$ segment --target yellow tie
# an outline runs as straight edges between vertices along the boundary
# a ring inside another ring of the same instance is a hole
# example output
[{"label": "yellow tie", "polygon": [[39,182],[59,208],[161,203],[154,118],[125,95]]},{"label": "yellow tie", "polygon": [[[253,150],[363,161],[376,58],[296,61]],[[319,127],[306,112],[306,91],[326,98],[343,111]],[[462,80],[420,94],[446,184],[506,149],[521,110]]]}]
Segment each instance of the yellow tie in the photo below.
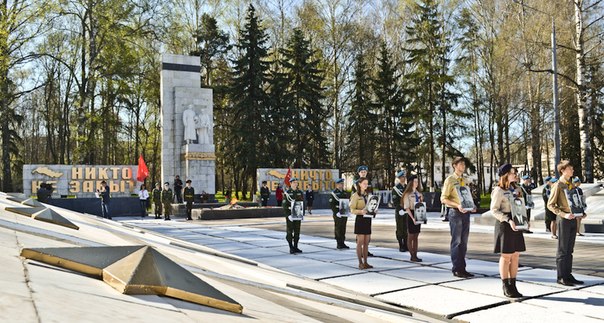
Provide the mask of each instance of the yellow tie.
[{"label": "yellow tie", "polygon": [[463,186],[461,187],[465,186],[465,184],[463,178],[464,177],[462,177],[458,178],[458,179],[460,186]]}]

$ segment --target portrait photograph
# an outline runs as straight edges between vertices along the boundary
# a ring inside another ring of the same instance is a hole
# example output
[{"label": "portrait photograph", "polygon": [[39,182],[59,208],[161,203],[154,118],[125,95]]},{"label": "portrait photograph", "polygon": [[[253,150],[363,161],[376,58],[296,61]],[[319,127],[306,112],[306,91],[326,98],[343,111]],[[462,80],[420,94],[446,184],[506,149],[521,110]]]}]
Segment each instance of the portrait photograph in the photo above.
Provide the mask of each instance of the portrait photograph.
[{"label": "portrait photograph", "polygon": [[461,203],[462,208],[466,211],[472,211],[476,208],[473,200],[471,192],[469,187],[461,186],[457,188],[458,196],[459,196]]},{"label": "portrait photograph", "polygon": [[293,221],[299,221],[303,220],[304,214],[304,206],[303,201],[293,201],[291,205],[291,211],[290,220]]},{"label": "portrait photograph", "polygon": [[508,197],[511,207],[511,214],[517,229],[520,230],[528,230],[529,228],[528,218],[527,214],[526,209],[521,198],[515,197],[508,193]]},{"label": "portrait photograph", "polygon": [[379,207],[380,200],[380,196],[378,195],[369,195],[365,208],[366,212],[368,213],[364,216],[367,217],[371,217],[375,216]]},{"label": "portrait photograph", "polygon": [[422,202],[415,203],[414,216],[416,223],[426,223],[427,221],[427,212],[426,203]]},{"label": "portrait photograph", "polygon": [[339,217],[348,217],[350,214],[350,203],[349,199],[340,199],[339,202]]},{"label": "portrait photograph", "polygon": [[571,215],[572,214],[576,217],[581,217],[584,215],[585,209],[584,211],[583,201],[580,195],[576,189],[571,189],[573,190],[565,190],[566,195],[568,200],[571,211]]}]

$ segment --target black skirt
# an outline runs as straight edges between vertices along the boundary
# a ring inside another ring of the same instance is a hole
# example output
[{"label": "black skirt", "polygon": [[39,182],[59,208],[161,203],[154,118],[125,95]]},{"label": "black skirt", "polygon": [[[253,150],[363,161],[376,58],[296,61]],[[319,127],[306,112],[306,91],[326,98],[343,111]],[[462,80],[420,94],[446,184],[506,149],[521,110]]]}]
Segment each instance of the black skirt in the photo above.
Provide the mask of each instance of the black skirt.
[{"label": "black skirt", "polygon": [[556,214],[551,211],[547,208],[546,207],[545,218],[548,221],[556,221],[557,219],[557,218]]},{"label": "black skirt", "polygon": [[355,221],[354,232],[356,234],[362,234],[364,235],[371,234],[371,218],[365,218],[364,216],[360,215],[356,215]]},{"label": "black skirt", "polygon": [[502,222],[498,221],[495,225],[495,229],[494,233],[495,237],[495,242],[494,253],[511,253],[525,251],[526,249],[525,242],[522,231],[513,231],[509,223],[507,222]]},{"label": "black skirt", "polygon": [[407,215],[406,214],[407,222],[407,229],[409,234],[416,234],[420,233],[421,229],[421,223],[415,224],[414,223],[412,218],[410,217],[413,216],[414,216],[414,210],[411,210],[411,216]]}]

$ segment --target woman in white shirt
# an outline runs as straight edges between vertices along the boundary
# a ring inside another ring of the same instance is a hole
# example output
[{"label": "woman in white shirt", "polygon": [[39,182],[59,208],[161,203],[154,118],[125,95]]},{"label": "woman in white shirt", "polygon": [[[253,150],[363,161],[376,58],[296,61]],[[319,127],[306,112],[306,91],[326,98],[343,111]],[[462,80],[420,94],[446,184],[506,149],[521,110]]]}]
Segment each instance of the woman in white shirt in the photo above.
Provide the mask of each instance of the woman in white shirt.
[{"label": "woman in white shirt", "polygon": [[139,194],[139,199],[141,210],[141,217],[146,217],[147,215],[149,193],[146,188],[146,184],[142,184],[139,191],[138,196]]}]

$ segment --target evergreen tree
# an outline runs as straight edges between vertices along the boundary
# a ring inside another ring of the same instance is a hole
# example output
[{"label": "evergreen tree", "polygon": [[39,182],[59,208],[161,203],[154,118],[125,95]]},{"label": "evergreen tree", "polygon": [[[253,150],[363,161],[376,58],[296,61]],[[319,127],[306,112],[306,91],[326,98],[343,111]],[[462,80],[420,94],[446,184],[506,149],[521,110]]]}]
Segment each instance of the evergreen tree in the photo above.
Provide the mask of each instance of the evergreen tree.
[{"label": "evergreen tree", "polygon": [[375,106],[377,110],[377,127],[379,134],[378,150],[381,161],[379,165],[385,172],[387,179],[391,178],[394,174],[396,169],[401,162],[408,166],[415,161],[414,154],[414,147],[419,143],[412,130],[412,124],[410,123],[411,115],[406,110],[407,103],[405,99],[405,95],[400,81],[400,77],[385,42],[382,42],[379,56],[377,76],[373,85],[373,90],[375,94]]},{"label": "evergreen tree", "polygon": [[457,95],[451,92],[450,88],[454,81],[453,77],[448,74],[449,64],[448,55],[451,49],[446,42],[446,36],[439,18],[438,3],[434,0],[426,0],[417,3],[414,7],[410,26],[407,27],[409,50],[409,63],[414,70],[409,76],[411,99],[411,110],[424,130],[423,137],[428,139],[422,149],[428,156],[427,166],[430,177],[429,186],[435,187],[434,169],[437,140],[442,144],[442,161],[444,165],[448,152],[456,151],[452,145],[452,134],[448,134],[447,130],[451,125],[447,125],[448,117],[450,113],[459,114],[452,110],[456,102]]},{"label": "evergreen tree", "polygon": [[201,23],[195,35],[197,46],[196,50],[191,53],[191,55],[200,56],[201,64],[203,68],[202,86],[212,86],[212,73],[214,69],[214,60],[218,57],[225,54],[230,48],[229,41],[229,37],[227,33],[219,29],[215,18],[205,13],[201,16]]},{"label": "evergreen tree", "polygon": [[345,167],[349,170],[354,171],[358,165],[366,165],[371,169],[375,169],[374,153],[374,149],[368,149],[368,147],[373,147],[377,141],[376,132],[377,125],[372,98],[371,87],[372,81],[366,61],[365,55],[361,52],[356,55],[351,94],[351,108],[349,113],[345,130],[347,139],[345,151],[346,155],[344,159],[346,162]]},{"label": "evergreen tree", "polygon": [[313,57],[315,53],[311,50],[309,41],[304,38],[303,32],[299,29],[294,29],[292,36],[288,42],[287,48],[282,51],[284,65],[290,84],[285,94],[291,99],[292,116],[291,120],[293,136],[293,149],[295,156],[295,167],[321,168],[328,165],[328,154],[327,139],[324,132],[328,112],[322,103],[324,96],[321,84],[323,80],[323,72],[319,68],[320,61]]},{"label": "evergreen tree", "polygon": [[[242,170],[240,183],[247,183],[247,179],[252,178],[254,184],[256,180],[256,169],[267,164],[267,155],[271,152],[268,146],[269,126],[267,109],[269,105],[269,99],[267,91],[269,63],[267,59],[267,36],[260,20],[256,15],[255,8],[250,4],[244,27],[240,32],[239,41],[237,45],[240,55],[238,59],[234,61],[233,83],[230,92],[232,103],[232,123],[228,140],[230,144],[226,148],[230,149],[229,154],[233,161],[233,168]],[[255,185],[252,185],[252,192],[255,192]]]},{"label": "evergreen tree", "polygon": [[295,117],[292,105],[291,95],[288,91],[290,80],[288,76],[284,71],[283,63],[280,59],[274,62],[270,75],[269,98],[270,113],[269,117],[271,126],[269,130],[271,134],[269,137],[269,145],[271,152],[269,159],[269,165],[277,167],[287,167],[295,160],[292,144],[294,137],[292,126]]}]

